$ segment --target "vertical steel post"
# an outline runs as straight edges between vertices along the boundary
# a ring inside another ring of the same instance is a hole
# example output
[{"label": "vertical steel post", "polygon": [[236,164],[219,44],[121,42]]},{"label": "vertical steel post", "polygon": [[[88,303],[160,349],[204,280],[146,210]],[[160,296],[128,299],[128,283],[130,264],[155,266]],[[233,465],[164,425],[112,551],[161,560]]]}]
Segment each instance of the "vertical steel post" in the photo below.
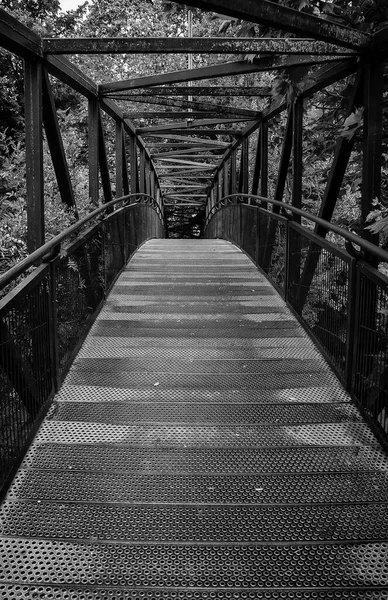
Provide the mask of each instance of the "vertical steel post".
[{"label": "vertical steel post", "polygon": [[[371,60],[364,65],[364,112],[362,189],[361,206],[362,236],[378,246],[378,234],[373,234],[365,229],[366,219],[372,208],[372,203],[375,198],[380,199],[381,193],[381,172],[382,150],[383,116],[383,85],[384,63]],[[369,377],[373,372],[375,362],[372,349],[378,347],[378,334],[375,319],[378,303],[378,294],[376,286],[372,286],[368,295],[368,310],[357,310],[358,320],[353,328],[370,332],[367,345],[358,343],[355,350],[354,363],[354,376],[353,383],[357,388],[360,377]],[[372,267],[378,267],[378,261],[371,255],[366,254],[365,259]],[[361,297],[361,284],[362,278],[360,274],[358,281],[357,295]],[[362,403],[366,398],[360,397]]]},{"label": "vertical steel post", "polygon": [[219,169],[217,175],[217,194],[218,200],[221,200],[223,196],[223,170],[221,169]]},{"label": "vertical steel post", "polygon": [[[361,209],[362,215],[362,223],[365,224],[367,216],[372,209],[372,202],[375,198],[380,199],[381,193],[381,171],[382,149],[383,115],[383,84],[384,62],[371,62],[365,64],[364,75],[364,119],[363,142],[363,170],[362,193]],[[378,244],[378,235],[374,234],[363,228],[362,233],[363,237],[370,240],[374,243]]]},{"label": "vertical steel post", "polygon": [[[294,100],[292,108],[293,113],[292,120],[292,146],[293,150],[292,161],[293,173],[292,196],[292,204],[297,208],[301,208],[302,204],[302,200],[303,148],[302,142],[303,138],[303,100],[301,95]],[[285,299],[294,305],[296,297],[299,291],[300,280],[301,250],[300,235],[287,225],[286,231],[287,235],[286,246],[287,258],[286,262],[287,266],[285,284]],[[294,214],[292,218],[294,222],[300,223],[301,219],[299,215]]]},{"label": "vertical steel post", "polygon": [[24,76],[25,80],[25,128],[26,150],[26,176],[27,198],[27,235],[28,249],[30,253],[42,245],[45,240],[44,199],[43,166],[42,105],[42,66],[40,61],[30,60],[25,60]]},{"label": "vertical steel post", "polygon": [[125,130],[123,130],[122,139],[122,157],[123,161],[122,165],[123,171],[123,191],[124,195],[128,195],[130,193],[129,182],[128,171],[128,167],[126,155],[125,134]]},{"label": "vertical steel post", "polygon": [[140,153],[139,151],[140,159],[140,164],[139,168],[140,174],[140,184],[139,191],[142,193],[146,193],[145,176],[145,151],[143,147],[140,147]]},{"label": "vertical steel post", "polygon": [[99,201],[99,166],[98,162],[99,158],[99,107],[97,99],[89,99],[88,104],[88,145],[89,167],[89,197],[92,204],[98,205]]},{"label": "vertical steel post", "polygon": [[257,195],[258,193],[259,184],[261,167],[261,156],[262,134],[262,130],[263,126],[262,124],[258,132],[256,148],[256,155],[255,160],[253,177],[251,191],[251,195]]},{"label": "vertical steel post", "polygon": [[248,194],[249,184],[249,142],[248,137],[244,137],[242,144],[241,165],[241,175],[242,179],[241,184],[241,190],[243,194]]},{"label": "vertical steel post", "polygon": [[[105,203],[109,202],[113,199],[112,194],[108,162],[106,148],[105,139],[102,120],[101,115],[100,109],[98,106],[98,133],[99,137],[98,154],[98,158],[102,184],[104,199]],[[110,213],[114,209],[110,209]]]},{"label": "vertical steel post", "polygon": [[115,163],[116,185],[116,198],[120,197],[124,195],[124,151],[123,136],[124,132],[123,125],[122,121],[117,119],[115,122]]},{"label": "vertical steel post", "polygon": [[135,137],[131,132],[130,137],[130,169],[131,179],[130,183],[131,189],[131,193],[134,194],[138,192],[137,181],[138,181],[137,164],[137,150],[136,139]]},{"label": "vertical steel post", "polygon": [[[260,132],[261,138],[260,161],[260,171],[261,175],[260,182],[260,194],[263,198],[268,196],[268,121],[262,121]],[[267,203],[262,203],[263,208],[267,208]]]},{"label": "vertical steel post", "polygon": [[52,378],[54,391],[57,392],[60,385],[59,352],[59,347],[57,311],[57,266],[59,263],[60,259],[56,257],[49,262],[49,271],[50,275],[49,280],[49,289],[50,333],[50,352],[52,367]]},{"label": "vertical steel post", "polygon": [[234,148],[231,152],[230,159],[231,163],[230,172],[230,194],[234,194],[236,191],[236,151]]},{"label": "vertical steel post", "polygon": [[[302,187],[303,165],[303,98],[298,95],[293,104],[293,178],[292,201],[294,207],[298,208],[302,208]],[[294,215],[293,220],[300,223],[301,219],[299,215]]]},{"label": "vertical steel post", "polygon": [[227,196],[228,195],[229,187],[229,168],[228,161],[224,160],[223,173],[223,196]]},{"label": "vertical steel post", "polygon": [[354,392],[353,387],[354,379],[353,366],[357,359],[357,344],[355,343],[356,337],[356,320],[357,288],[357,282],[358,278],[357,271],[357,262],[355,258],[351,258],[349,265],[348,288],[347,324],[345,355],[345,384],[346,390],[350,393]]}]

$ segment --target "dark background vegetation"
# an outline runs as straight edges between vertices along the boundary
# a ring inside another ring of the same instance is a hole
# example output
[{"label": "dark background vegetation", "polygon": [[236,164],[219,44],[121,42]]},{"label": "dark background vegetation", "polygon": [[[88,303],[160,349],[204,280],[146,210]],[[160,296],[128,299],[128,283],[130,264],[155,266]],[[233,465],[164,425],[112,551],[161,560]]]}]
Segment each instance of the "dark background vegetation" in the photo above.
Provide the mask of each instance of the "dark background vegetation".
[{"label": "dark background vegetation", "polygon": [[[75,11],[61,12],[58,0],[0,0],[0,6],[42,36],[84,37],[123,36],[187,36],[187,7],[160,0],[88,0]],[[304,122],[304,165],[303,196],[304,208],[317,214],[337,140],[340,135],[356,136],[356,142],[343,185],[334,218],[338,224],[359,232],[367,225],[360,222],[360,209],[362,106],[345,122],[345,111],[353,81],[350,77],[317,94],[306,103]],[[27,254],[26,237],[24,131],[23,96],[23,62],[5,50],[0,51],[0,270],[5,271]],[[87,108],[85,99],[65,85],[53,79],[55,97],[65,149],[74,187],[78,214],[82,216],[90,210],[88,195],[87,136]],[[159,54],[143,56],[88,55],[71,57],[78,66],[98,83],[148,74],[187,68],[187,57]],[[388,0],[338,0],[332,1],[310,0],[283,0],[278,3],[320,16],[325,19],[367,31],[374,31],[388,24]],[[245,86],[257,85],[270,86],[272,95],[267,98],[217,98],[220,103],[261,110],[280,95],[291,100],[309,76],[309,72],[294,68],[276,75],[259,73],[239,76],[230,81],[225,77],[221,83]],[[262,27],[193,9],[193,36],[243,36],[274,37],[285,34]],[[55,235],[75,219],[74,213],[61,202],[48,149],[45,144],[45,196],[46,238]],[[196,209],[169,210],[170,235],[181,236],[200,235],[204,211]],[[386,244],[387,188],[387,133],[384,132],[382,197],[376,200],[369,221],[381,234],[382,244]],[[282,114],[270,127],[270,177],[269,196],[274,191],[286,116]],[[112,185],[114,190],[113,152],[114,134],[109,119],[105,119],[107,144],[112,167]],[[193,56],[194,67],[235,59],[223,56],[202,57]],[[148,105],[126,102],[122,108],[133,112]],[[249,167],[253,168],[255,142],[252,138]],[[153,124],[152,120],[138,120],[137,126]],[[384,111],[387,112],[388,88],[384,95]],[[290,199],[291,185],[286,188],[285,201]],[[200,85],[215,85],[210,80]],[[149,110],[155,110],[156,105],[149,105]]]}]

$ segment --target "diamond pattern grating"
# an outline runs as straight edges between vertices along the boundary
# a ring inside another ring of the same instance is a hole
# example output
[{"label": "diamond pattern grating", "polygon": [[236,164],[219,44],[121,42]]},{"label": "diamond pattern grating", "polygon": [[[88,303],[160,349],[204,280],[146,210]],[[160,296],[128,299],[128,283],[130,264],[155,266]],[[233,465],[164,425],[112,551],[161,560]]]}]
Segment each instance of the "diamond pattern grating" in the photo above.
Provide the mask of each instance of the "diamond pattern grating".
[{"label": "diamond pattern grating", "polygon": [[32,444],[0,510],[0,599],[49,600],[383,600],[388,597],[388,459],[331,371],[270,284],[237,248],[223,241],[154,240],[141,246],[116,284]]}]

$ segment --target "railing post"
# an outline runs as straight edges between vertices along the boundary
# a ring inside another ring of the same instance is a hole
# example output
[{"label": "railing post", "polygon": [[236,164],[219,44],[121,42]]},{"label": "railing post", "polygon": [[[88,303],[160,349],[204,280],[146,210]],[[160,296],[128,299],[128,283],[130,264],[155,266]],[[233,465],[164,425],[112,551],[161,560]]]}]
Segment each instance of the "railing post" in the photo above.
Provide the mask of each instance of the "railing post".
[{"label": "railing post", "polygon": [[60,386],[59,375],[60,371],[59,366],[59,343],[58,330],[57,307],[57,282],[56,278],[57,272],[57,264],[60,258],[55,258],[49,261],[49,307],[50,348],[51,364],[53,388],[56,393]]},{"label": "railing post", "polygon": [[291,267],[290,263],[291,259],[290,238],[290,220],[287,220],[286,227],[286,241],[285,264],[285,275],[284,296],[284,300],[288,303],[290,300],[289,286],[290,284],[290,273]]},{"label": "railing post", "polygon": [[300,281],[300,266],[301,262],[300,249],[301,245],[300,240],[300,233],[298,234],[296,229],[292,227],[293,220],[289,219],[288,218],[286,228],[286,267],[285,290],[285,300],[291,304],[295,309],[295,301],[298,294]]},{"label": "railing post", "polygon": [[42,65],[40,61],[26,59],[24,72],[25,80],[25,124],[26,168],[27,207],[28,249],[30,253],[45,243],[44,202],[43,165],[43,147],[42,124],[43,111],[42,102]]},{"label": "railing post", "polygon": [[357,357],[356,355],[358,350],[356,342],[356,328],[359,299],[357,280],[357,261],[355,258],[351,258],[349,265],[348,294],[347,319],[347,329],[345,355],[345,385],[346,389],[349,393],[353,393],[354,381],[354,374],[353,372],[354,364],[357,364]]}]

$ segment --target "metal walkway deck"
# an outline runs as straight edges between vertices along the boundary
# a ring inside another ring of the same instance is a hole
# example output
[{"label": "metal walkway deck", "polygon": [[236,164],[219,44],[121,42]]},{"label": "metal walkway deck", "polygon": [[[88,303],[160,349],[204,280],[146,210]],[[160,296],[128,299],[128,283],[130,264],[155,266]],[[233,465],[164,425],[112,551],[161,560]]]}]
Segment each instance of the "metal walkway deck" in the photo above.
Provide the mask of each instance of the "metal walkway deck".
[{"label": "metal walkway deck", "polygon": [[0,598],[67,600],[214,599],[313,600],[342,599],[374,600],[388,598],[388,460],[333,375],[275,291],[240,250],[223,241],[194,241],[154,240],[142,246],[116,284],[25,459],[1,509]]}]

